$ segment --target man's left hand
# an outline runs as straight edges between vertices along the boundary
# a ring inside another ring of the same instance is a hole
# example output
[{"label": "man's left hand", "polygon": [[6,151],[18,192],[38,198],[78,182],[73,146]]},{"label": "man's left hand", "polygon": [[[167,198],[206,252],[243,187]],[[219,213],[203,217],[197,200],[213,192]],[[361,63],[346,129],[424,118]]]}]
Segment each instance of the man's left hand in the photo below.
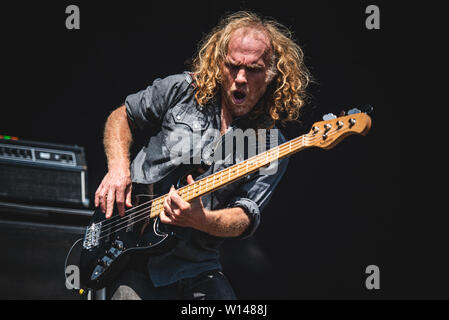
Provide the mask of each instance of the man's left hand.
[{"label": "man's left hand", "polygon": [[[190,203],[183,200],[174,187],[172,186],[164,202],[164,211],[160,215],[160,221],[163,223],[184,227],[191,227],[200,230],[205,223],[206,219],[206,210],[203,205],[201,198],[196,199]],[[194,180],[190,174],[187,178],[188,184],[192,184]]]}]

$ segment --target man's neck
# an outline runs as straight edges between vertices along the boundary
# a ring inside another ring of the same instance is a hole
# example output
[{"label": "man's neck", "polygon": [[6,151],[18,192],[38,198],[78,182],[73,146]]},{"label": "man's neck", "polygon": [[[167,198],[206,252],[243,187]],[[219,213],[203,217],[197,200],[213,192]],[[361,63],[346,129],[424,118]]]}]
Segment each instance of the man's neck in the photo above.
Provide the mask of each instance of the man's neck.
[{"label": "man's neck", "polygon": [[220,131],[221,135],[224,135],[232,122],[233,118],[232,114],[230,113],[228,108],[222,100],[221,115],[221,124]]}]

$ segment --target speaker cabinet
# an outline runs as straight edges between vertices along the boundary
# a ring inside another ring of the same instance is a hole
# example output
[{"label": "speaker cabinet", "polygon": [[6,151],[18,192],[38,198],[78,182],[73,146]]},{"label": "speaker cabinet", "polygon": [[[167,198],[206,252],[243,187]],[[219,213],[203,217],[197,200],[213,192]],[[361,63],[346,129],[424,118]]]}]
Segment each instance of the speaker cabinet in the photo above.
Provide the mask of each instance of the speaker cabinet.
[{"label": "speaker cabinet", "polygon": [[76,291],[66,289],[64,264],[66,255],[74,241],[84,236],[84,224],[87,224],[91,211],[76,211],[59,208],[46,209],[41,207],[0,203],[0,252],[1,256],[0,273],[0,299],[86,299],[86,296],[81,296]]}]

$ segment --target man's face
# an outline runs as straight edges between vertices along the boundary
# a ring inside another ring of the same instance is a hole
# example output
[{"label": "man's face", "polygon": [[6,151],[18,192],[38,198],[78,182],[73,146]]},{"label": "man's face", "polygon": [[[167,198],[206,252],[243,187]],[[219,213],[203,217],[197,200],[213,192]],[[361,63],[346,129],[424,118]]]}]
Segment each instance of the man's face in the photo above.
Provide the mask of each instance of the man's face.
[{"label": "man's face", "polygon": [[242,28],[234,31],[231,36],[228,46],[228,52],[222,67],[222,101],[224,105],[232,115],[234,117],[242,116],[250,112],[264,94],[269,83],[269,70],[271,57],[270,44],[266,35],[262,32],[256,29],[246,28]]}]

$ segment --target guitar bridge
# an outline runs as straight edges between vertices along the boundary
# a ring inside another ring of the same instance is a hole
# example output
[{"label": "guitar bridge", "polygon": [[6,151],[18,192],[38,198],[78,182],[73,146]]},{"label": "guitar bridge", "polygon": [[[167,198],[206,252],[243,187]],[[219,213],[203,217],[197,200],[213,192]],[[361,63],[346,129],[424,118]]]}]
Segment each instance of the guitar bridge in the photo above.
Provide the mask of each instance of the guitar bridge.
[{"label": "guitar bridge", "polygon": [[101,232],[101,222],[97,223],[94,223],[88,227],[87,226],[85,236],[84,238],[83,247],[88,250],[99,245],[99,241]]}]

